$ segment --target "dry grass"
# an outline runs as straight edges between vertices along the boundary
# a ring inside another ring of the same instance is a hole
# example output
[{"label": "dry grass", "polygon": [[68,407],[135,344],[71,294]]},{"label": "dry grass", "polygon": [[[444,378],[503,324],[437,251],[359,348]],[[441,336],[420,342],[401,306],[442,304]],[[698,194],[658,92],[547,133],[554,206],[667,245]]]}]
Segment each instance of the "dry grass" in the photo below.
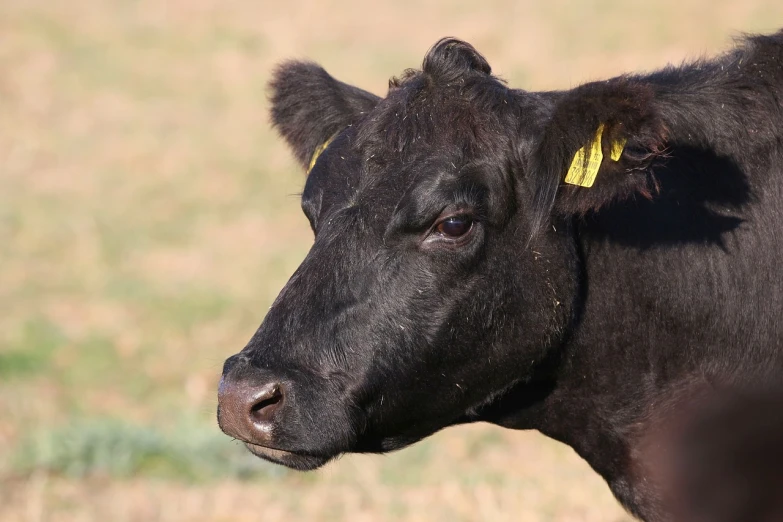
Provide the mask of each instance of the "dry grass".
[{"label": "dry grass", "polygon": [[673,1],[521,2],[509,0],[358,2],[295,1],[141,0],[3,0],[0,9],[0,375],[0,519],[27,521],[171,520],[620,520],[623,516],[603,484],[570,450],[538,436],[482,427],[451,429],[414,448],[386,457],[347,457],[320,472],[245,483],[227,480],[198,485],[150,478],[80,480],[51,477],[41,472],[14,478],[13,451],[34,432],[84,417],[113,417],[144,425],[171,426],[174,419],[195,417],[211,429],[215,385],[223,359],[244,345],[277,292],[307,250],[311,237],[295,196],[303,182],[286,150],[268,128],[264,87],[273,64],[287,57],[309,57],[323,63],[337,77],[383,94],[388,76],[419,63],[428,46],[447,33],[468,39],[486,54],[496,71],[516,85],[539,89],[567,86],[627,70],[646,69],[723,48],[738,31],[769,31],[783,25],[780,1]]},{"label": "dry grass", "polygon": [[604,484],[576,459],[568,448],[529,433],[503,433],[479,427],[471,427],[438,436],[435,441],[389,456],[349,456],[315,474],[294,474],[252,482],[223,481],[205,484],[186,484],[149,479],[110,481],[95,479],[79,482],[35,475],[22,482],[7,482],[0,496],[2,520],[41,520],[33,515],[52,521],[92,520],[99,521],[226,521],[353,520],[360,521],[397,520],[450,522],[455,520],[520,521],[554,520],[619,522],[627,519],[606,490]]}]

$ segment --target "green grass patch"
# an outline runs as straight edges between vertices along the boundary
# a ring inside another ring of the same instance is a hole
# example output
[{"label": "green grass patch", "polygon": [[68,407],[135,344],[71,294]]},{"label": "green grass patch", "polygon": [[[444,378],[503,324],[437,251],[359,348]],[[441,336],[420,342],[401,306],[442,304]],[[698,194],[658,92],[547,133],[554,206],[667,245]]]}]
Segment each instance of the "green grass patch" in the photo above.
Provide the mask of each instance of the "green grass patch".
[{"label": "green grass patch", "polygon": [[50,358],[52,353],[65,342],[64,336],[54,324],[42,317],[32,317],[20,329],[17,334],[7,341],[4,348],[0,353],[0,379],[4,380],[16,377],[26,377],[46,371],[49,367]]},{"label": "green grass patch", "polygon": [[133,424],[118,419],[97,417],[71,421],[69,424],[40,430],[20,444],[11,463],[11,468],[16,472],[24,475],[41,472],[73,478],[98,477],[126,478],[144,476],[191,482],[200,482],[230,478],[245,480],[279,477],[287,472],[284,468],[267,463],[250,455],[242,445],[219,432],[217,428],[194,422],[180,422],[175,428],[163,430],[148,426]]}]

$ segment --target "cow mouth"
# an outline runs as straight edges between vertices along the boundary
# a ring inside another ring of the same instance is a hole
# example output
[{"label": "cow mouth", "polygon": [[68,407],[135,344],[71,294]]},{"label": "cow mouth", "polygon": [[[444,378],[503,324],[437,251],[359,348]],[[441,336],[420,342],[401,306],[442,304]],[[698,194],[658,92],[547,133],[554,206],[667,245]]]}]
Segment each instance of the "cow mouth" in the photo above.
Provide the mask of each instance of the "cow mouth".
[{"label": "cow mouth", "polygon": [[300,453],[272,448],[251,443],[245,442],[244,444],[253,455],[273,463],[283,465],[292,469],[303,471],[307,471],[316,469],[327,463],[332,458],[304,453]]}]

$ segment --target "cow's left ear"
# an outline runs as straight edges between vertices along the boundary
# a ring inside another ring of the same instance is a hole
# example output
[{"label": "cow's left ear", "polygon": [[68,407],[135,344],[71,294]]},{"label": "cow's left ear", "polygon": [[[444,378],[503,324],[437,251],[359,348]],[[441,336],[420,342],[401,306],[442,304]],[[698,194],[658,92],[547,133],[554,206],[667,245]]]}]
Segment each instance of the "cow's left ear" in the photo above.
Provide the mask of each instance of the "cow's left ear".
[{"label": "cow's left ear", "polygon": [[590,210],[596,210],[612,201],[638,194],[650,198],[658,188],[649,168],[651,161],[661,154],[665,139],[665,127],[655,108],[653,86],[624,77],[607,81],[590,83],[566,92],[556,94],[553,109],[540,139],[534,147],[527,170],[534,190],[534,205],[533,228],[535,233],[553,214],[582,214]]},{"label": "cow's left ear", "polygon": [[336,80],[318,65],[308,62],[290,61],[282,64],[278,67],[270,84],[272,122],[289,145],[301,166],[308,168],[315,151],[323,146],[334,135],[360,118],[376,106],[380,98],[366,91]]}]

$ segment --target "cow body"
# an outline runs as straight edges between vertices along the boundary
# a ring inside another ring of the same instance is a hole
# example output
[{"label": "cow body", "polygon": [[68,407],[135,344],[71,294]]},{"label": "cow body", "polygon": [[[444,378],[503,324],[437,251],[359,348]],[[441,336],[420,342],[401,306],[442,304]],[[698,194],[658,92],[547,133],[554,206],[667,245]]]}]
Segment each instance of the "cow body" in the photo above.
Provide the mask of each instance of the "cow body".
[{"label": "cow body", "polygon": [[[706,389],[752,388],[760,383],[777,387],[783,373],[783,272],[778,261],[783,253],[780,218],[783,214],[783,157],[778,149],[753,152],[752,135],[739,132],[737,148],[750,147],[751,151],[730,156],[736,161],[733,165],[717,156],[671,147],[668,165],[656,171],[661,191],[651,200],[611,206],[575,224],[578,247],[583,254],[583,312],[561,355],[565,359],[546,415],[532,425],[574,447],[610,481],[613,491],[630,506],[641,506],[636,512],[640,517],[659,510],[645,505],[646,490],[639,495],[638,461],[645,434],[658,422],[666,423],[674,401],[691,401]],[[568,404],[558,419],[550,420],[559,403]],[[580,430],[572,424],[578,411],[584,412]],[[608,449],[612,433],[620,439]],[[594,436],[584,436],[594,428]]]},{"label": "cow body", "polygon": [[[646,520],[669,520],[672,516],[672,466],[664,451],[692,410],[716,391],[778,384],[783,366],[783,282],[779,263],[783,256],[783,34],[749,38],[727,55],[639,76],[626,76],[558,92],[533,93],[510,89],[491,75],[489,65],[471,46],[452,39],[441,41],[428,53],[422,69],[393,81],[384,100],[334,80],[315,65],[292,62],[281,67],[273,84],[273,120],[309,173],[302,203],[316,236],[313,249],[282,292],[247,348],[227,361],[220,389],[219,424],[259,456],[300,469],[311,469],[346,451],[381,452],[403,447],[449,425],[483,420],[516,429],[536,429],[571,446],[605,479],[628,510]],[[601,125],[598,144],[606,154],[592,188],[562,183],[576,150],[589,147]],[[608,157],[617,143],[625,147],[617,160]]]}]

